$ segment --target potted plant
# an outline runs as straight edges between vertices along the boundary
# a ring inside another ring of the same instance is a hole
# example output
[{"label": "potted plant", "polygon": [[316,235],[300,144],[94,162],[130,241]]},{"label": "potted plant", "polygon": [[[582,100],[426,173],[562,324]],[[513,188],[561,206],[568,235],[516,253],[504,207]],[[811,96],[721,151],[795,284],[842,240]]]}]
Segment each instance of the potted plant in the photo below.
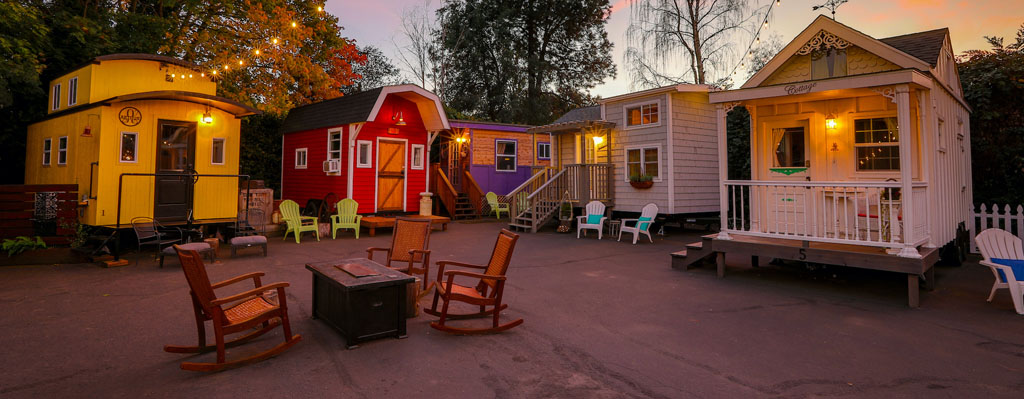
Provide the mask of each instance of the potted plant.
[{"label": "potted plant", "polygon": [[567,233],[571,232],[572,226],[572,205],[568,202],[563,202],[560,207],[559,220],[559,225],[557,229],[558,233]]},{"label": "potted plant", "polygon": [[650,189],[653,185],[653,177],[647,173],[642,175],[632,175],[629,181],[631,186],[638,189]]}]

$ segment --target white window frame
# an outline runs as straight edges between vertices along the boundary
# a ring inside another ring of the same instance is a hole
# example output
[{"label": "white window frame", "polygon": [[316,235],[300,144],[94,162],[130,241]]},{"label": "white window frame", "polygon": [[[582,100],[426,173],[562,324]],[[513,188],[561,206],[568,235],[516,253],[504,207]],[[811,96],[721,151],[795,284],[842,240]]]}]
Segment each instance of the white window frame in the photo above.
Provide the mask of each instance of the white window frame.
[{"label": "white window frame", "polygon": [[59,109],[61,101],[60,100],[61,88],[61,84],[57,83],[51,88],[52,102],[51,110],[55,111]]},{"label": "white window frame", "polygon": [[[343,144],[342,137],[343,129],[339,128],[328,130],[327,151],[327,160],[341,160],[344,146]],[[337,151],[332,151],[331,145],[335,137],[337,137],[338,149]]]},{"label": "white window frame", "polygon": [[664,164],[662,154],[662,144],[645,144],[643,145],[626,146],[623,151],[623,173],[625,183],[630,181],[629,170],[628,153],[632,150],[639,150],[641,154],[641,170],[646,174],[646,169],[643,157],[646,149],[655,149],[657,152],[657,159],[659,174],[658,176],[653,178],[653,181],[658,182],[662,181],[665,174]]},{"label": "white window frame", "polygon": [[[425,146],[421,144],[411,144],[410,163],[410,168],[414,170],[423,170],[425,163]],[[416,154],[419,150],[419,162],[417,165],[416,158]]]},{"label": "white window frame", "polygon": [[43,148],[42,165],[46,166],[50,166],[52,163],[52,138],[45,138],[43,141]]},{"label": "white window frame", "polygon": [[[357,140],[356,149],[356,168],[371,168],[373,161],[373,156],[372,149],[373,151],[372,141],[364,140]],[[366,151],[366,162],[362,162],[362,150],[365,145]]]},{"label": "white window frame", "polygon": [[[226,165],[226,138],[218,137],[214,137],[211,141],[211,165]],[[221,143],[220,149],[221,153],[221,162],[216,162],[216,145],[217,141]]]},{"label": "white window frame", "polygon": [[[119,139],[119,147],[118,158],[120,163],[137,163],[139,154],[138,153],[138,132],[121,132]],[[133,142],[132,140],[133,146],[132,150],[133,154],[133,159],[129,161],[123,159],[124,150],[123,146],[124,142],[124,138],[126,135],[130,135],[134,137]]]},{"label": "white window frame", "polygon": [[[518,141],[510,139],[495,139],[494,156],[495,163],[494,166],[496,172],[501,173],[513,173],[517,172],[518,166]],[[499,154],[497,151],[498,147],[498,143],[502,143],[500,142],[511,143],[514,145],[514,152],[511,156],[513,157],[513,168],[510,170],[504,170],[498,169],[498,158],[501,156],[509,156],[504,154]]]},{"label": "white window frame", "polygon": [[[295,150],[294,169],[307,169],[308,165],[308,148],[296,148]],[[304,161],[300,164],[299,159],[300,161],[300,153],[301,155],[301,160]]]},{"label": "white window frame", "polygon": [[[550,160],[551,158],[551,142],[538,142],[537,145],[537,159],[540,160]],[[541,146],[545,146],[547,155],[542,157],[540,154],[540,150]]]},{"label": "white window frame", "polygon": [[[662,125],[663,121],[661,114],[664,108],[660,99],[656,100],[636,102],[628,104],[622,106],[623,120],[622,127],[623,125],[623,130],[628,130],[644,128],[657,127]],[[643,106],[657,105],[658,111],[657,113],[658,117],[658,121],[656,122],[644,124],[642,122]],[[637,108],[641,108],[641,124],[629,125],[629,110],[633,108]]]},{"label": "white window frame", "polygon": [[947,146],[945,140],[946,135],[943,134],[943,130],[945,127],[945,121],[943,117],[939,116],[937,123],[937,130],[936,134],[937,138],[936,140],[937,144],[937,151],[944,153],[947,151]]},{"label": "white window frame", "polygon": [[76,76],[69,79],[69,85],[67,105],[72,106],[77,105],[77,99],[78,77]]},{"label": "white window frame", "polygon": [[68,136],[60,136],[58,138],[57,161],[57,165],[66,165],[68,158],[68,147],[69,145]]},{"label": "white window frame", "polygon": [[869,169],[860,169],[858,165],[858,161],[857,149],[863,147],[873,147],[888,146],[899,147],[899,141],[891,143],[856,143],[856,121],[863,119],[897,118],[896,112],[890,111],[879,111],[877,112],[852,113],[848,119],[850,122],[849,135],[849,143],[851,144],[852,152],[853,174],[864,176],[882,176],[899,175],[901,169],[887,169],[883,170]]}]

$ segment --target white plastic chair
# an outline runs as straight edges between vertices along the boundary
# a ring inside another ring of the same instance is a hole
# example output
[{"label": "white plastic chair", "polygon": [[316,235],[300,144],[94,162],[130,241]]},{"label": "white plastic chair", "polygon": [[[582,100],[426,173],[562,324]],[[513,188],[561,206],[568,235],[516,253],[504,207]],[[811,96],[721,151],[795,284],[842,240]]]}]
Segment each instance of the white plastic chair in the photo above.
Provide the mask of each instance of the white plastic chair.
[{"label": "white plastic chair", "polygon": [[[991,302],[997,289],[1008,289],[1011,294],[1015,309],[1018,314],[1024,315],[1024,281],[1017,281],[1012,268],[992,262],[991,259],[1005,259],[1024,260],[1024,246],[1021,239],[1004,230],[994,228],[990,228],[978,234],[975,238],[979,250],[984,258],[980,264],[991,268],[995,278],[990,294],[987,301]],[[1000,269],[1005,275],[1006,281],[1002,281],[999,273]]]},{"label": "white plastic chair", "polygon": [[[607,218],[604,214],[605,212],[605,204],[599,201],[591,201],[586,206],[586,215],[578,216],[577,219],[577,238],[580,238],[580,232],[584,230],[597,230],[598,234],[598,239],[602,239],[603,225]],[[588,219],[590,215],[601,215],[600,221],[596,224],[587,223]]]},{"label": "white plastic chair", "polygon": [[[653,203],[649,203],[642,208],[642,210],[640,218],[629,219],[622,219],[618,237],[618,241],[621,241],[622,232],[633,233],[633,244],[635,245],[640,234],[646,235],[652,244],[653,240],[649,231],[658,213],[658,209],[657,205]],[[632,227],[627,226],[627,222],[635,222]],[[641,217],[646,220],[641,221]]]}]

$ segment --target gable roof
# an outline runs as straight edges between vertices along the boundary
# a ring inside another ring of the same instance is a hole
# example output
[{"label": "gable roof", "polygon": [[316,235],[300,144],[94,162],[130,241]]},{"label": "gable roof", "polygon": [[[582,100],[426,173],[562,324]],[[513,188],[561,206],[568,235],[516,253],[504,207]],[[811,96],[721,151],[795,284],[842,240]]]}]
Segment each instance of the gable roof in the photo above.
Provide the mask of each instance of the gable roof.
[{"label": "gable roof", "polygon": [[932,66],[936,65],[946,38],[949,34],[948,28],[941,28],[933,30],[902,35],[879,39],[880,41],[901,51],[925,62]]},{"label": "gable roof", "polygon": [[600,110],[600,106],[595,105],[595,106],[582,107],[571,110],[566,113],[553,122],[551,124],[557,124],[569,122],[588,121],[592,121],[601,120]]},{"label": "gable roof", "polygon": [[335,127],[355,123],[363,123],[375,120],[378,112],[388,94],[393,94],[415,102],[427,130],[446,130],[450,128],[446,115],[438,97],[432,93],[416,85],[410,84],[386,86],[298,107],[291,110],[282,125],[281,130],[282,134],[328,127]]},{"label": "gable roof", "polygon": [[291,110],[282,124],[281,133],[287,133],[316,129],[317,128],[338,126],[352,123],[365,122],[383,88],[377,88],[370,90],[343,96],[320,102],[297,107]]},{"label": "gable roof", "polygon": [[[821,31],[826,31],[871,53],[903,68],[930,71],[932,64],[920,58],[881,40],[874,38],[823,15],[819,16],[746,82],[740,88],[746,88],[757,87],[766,80],[788,60],[802,47]],[[893,42],[903,46],[909,51],[918,52],[920,56],[927,57],[930,53],[924,50],[932,47],[923,43],[931,43],[931,34],[937,31],[922,32],[922,34],[929,34],[908,39],[901,36],[889,38]],[[948,30],[940,29],[939,32],[946,34]],[[915,34],[902,36],[915,36]]]}]

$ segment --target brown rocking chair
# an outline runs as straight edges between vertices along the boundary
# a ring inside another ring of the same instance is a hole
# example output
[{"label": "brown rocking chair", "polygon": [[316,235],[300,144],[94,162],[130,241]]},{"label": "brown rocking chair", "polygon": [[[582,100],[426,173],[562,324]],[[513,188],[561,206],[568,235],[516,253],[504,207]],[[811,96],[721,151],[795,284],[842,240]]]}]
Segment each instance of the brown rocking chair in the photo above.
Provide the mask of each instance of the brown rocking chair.
[{"label": "brown rocking chair", "polygon": [[[184,370],[197,371],[216,371],[264,360],[281,353],[302,339],[300,335],[292,335],[288,317],[285,292],[284,288],[290,285],[284,282],[262,285],[261,280],[262,272],[247,273],[215,284],[211,284],[199,253],[191,250],[184,250],[175,245],[184,272],[189,285],[198,332],[198,346],[181,346],[165,345],[164,351],[174,353],[201,353],[217,350],[217,363],[182,362],[180,367]],[[225,358],[225,348],[236,346],[259,336],[279,325],[283,326],[285,338],[284,342],[267,351],[245,358],[228,362]],[[249,279],[253,279],[255,288],[238,294],[222,298],[217,298],[213,290]],[[215,333],[216,346],[206,346],[205,324],[207,320],[212,320]],[[225,341],[225,335],[248,331],[260,324],[262,327],[229,341]],[[276,290],[278,304],[264,297],[264,291]],[[236,303],[229,306],[223,306],[231,303]]]},{"label": "brown rocking chair", "polygon": [[423,291],[427,292],[427,275],[429,271],[429,237],[431,230],[430,220],[411,219],[398,217],[395,221],[392,246],[388,248],[371,247],[367,249],[367,257],[372,261],[373,251],[388,252],[385,266],[409,274],[423,274]]},{"label": "brown rocking chair", "polygon": [[[430,323],[431,327],[446,332],[460,334],[479,334],[494,333],[507,330],[523,323],[523,319],[518,319],[505,324],[499,324],[499,313],[508,306],[502,303],[503,290],[506,279],[506,272],[517,240],[520,236],[502,228],[488,264],[484,266],[451,261],[437,261],[439,267],[434,298],[430,309],[424,309],[425,313],[440,317],[438,321]],[[474,329],[456,328],[445,325],[446,319],[464,319],[482,317],[493,314],[493,324],[491,328]],[[449,305],[452,300],[479,306],[480,312],[469,314],[449,314]],[[455,275],[479,279],[476,287],[453,284]],[[446,265],[486,270],[483,274],[459,270],[444,271]],[[444,302],[440,312],[436,311],[439,297]],[[442,281],[442,276],[447,276],[447,281]]]}]

